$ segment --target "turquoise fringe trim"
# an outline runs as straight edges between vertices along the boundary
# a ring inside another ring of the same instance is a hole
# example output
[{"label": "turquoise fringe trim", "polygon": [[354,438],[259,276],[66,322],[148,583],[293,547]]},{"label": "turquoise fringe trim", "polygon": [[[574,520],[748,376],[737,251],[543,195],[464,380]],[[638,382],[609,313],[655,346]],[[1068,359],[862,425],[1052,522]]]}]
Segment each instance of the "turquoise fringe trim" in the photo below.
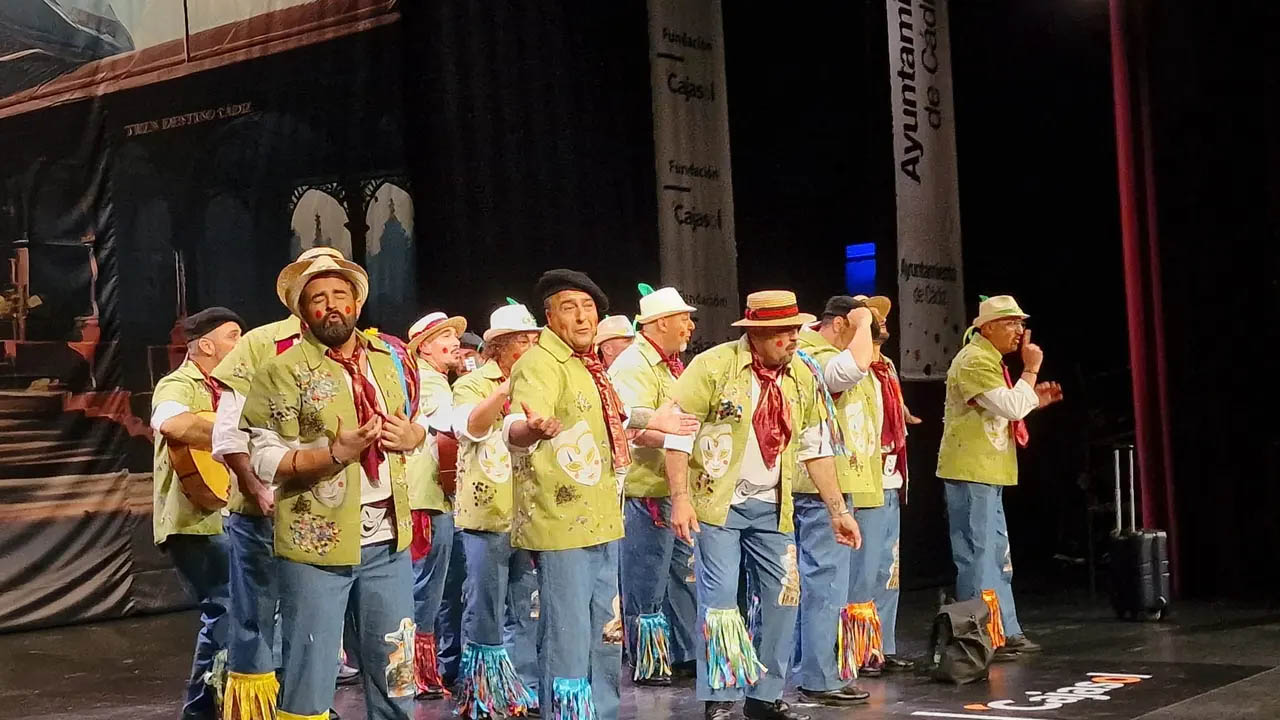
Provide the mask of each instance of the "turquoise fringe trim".
[{"label": "turquoise fringe trim", "polygon": [[597,720],[597,715],[593,700],[589,681],[585,678],[554,678],[552,689],[552,706],[548,716],[549,720]]},{"label": "turquoise fringe trim", "polygon": [[640,615],[637,619],[637,632],[634,680],[665,678],[671,676],[670,655],[670,627],[666,616],[660,612],[654,614]]},{"label": "turquoise fringe trim", "polygon": [[504,646],[490,646],[467,642],[460,664],[457,715],[473,720],[494,715],[525,716],[530,710],[538,707],[537,700],[524,684],[515,669]]},{"label": "turquoise fringe trim", "polygon": [[727,687],[743,688],[755,685],[766,669],[759,661],[751,637],[737,608],[727,609],[707,609],[703,629],[707,652],[708,685],[713,689],[723,689]]}]

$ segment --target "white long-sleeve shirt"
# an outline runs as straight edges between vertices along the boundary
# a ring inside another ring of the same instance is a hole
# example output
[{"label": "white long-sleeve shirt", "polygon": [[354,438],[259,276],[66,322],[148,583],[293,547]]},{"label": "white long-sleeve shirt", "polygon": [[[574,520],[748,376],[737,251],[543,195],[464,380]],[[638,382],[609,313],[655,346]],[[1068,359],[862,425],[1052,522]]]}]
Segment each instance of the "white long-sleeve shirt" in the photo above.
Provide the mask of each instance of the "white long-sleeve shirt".
[{"label": "white long-sleeve shirt", "polygon": [[823,376],[829,392],[836,394],[845,392],[853,388],[867,376],[868,369],[859,368],[850,350],[845,349],[829,360],[823,370]]},{"label": "white long-sleeve shirt", "polygon": [[982,393],[975,398],[976,403],[985,410],[1007,420],[1013,421],[1022,420],[1033,411],[1039,407],[1039,399],[1033,387],[1024,380],[1020,378],[1013,388],[999,388]]}]

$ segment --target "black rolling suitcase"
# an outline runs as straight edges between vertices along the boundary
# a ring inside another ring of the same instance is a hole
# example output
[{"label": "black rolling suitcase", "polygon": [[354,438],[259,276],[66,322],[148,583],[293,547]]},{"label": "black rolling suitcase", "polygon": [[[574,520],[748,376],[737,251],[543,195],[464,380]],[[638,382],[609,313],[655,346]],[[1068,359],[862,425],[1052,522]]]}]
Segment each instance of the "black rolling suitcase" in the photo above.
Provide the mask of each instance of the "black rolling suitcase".
[{"label": "black rolling suitcase", "polygon": [[[1115,449],[1115,489],[1116,527],[1112,536],[1110,554],[1112,604],[1118,617],[1139,620],[1159,620],[1167,614],[1171,598],[1167,535],[1163,530],[1136,529],[1136,498],[1134,488],[1134,451],[1131,447]],[[1122,520],[1121,469],[1122,450],[1127,451],[1129,471],[1129,528],[1124,530]]]}]

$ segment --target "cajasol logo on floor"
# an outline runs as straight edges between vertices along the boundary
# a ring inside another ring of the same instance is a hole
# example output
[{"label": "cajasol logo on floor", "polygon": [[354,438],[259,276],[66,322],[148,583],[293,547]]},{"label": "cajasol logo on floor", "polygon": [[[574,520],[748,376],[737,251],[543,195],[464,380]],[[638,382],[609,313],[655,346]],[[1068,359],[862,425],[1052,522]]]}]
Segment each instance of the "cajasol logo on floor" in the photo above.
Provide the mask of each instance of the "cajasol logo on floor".
[{"label": "cajasol logo on floor", "polygon": [[1106,702],[1112,699],[1113,693],[1152,678],[1151,675],[1105,672],[1088,672],[1084,681],[1050,690],[1027,690],[1023,699],[1000,699],[974,704],[965,705],[962,712],[916,711],[911,714],[915,717],[942,718],[982,718],[986,720],[1020,720],[1037,717],[1039,713],[1063,709],[1078,703]]}]

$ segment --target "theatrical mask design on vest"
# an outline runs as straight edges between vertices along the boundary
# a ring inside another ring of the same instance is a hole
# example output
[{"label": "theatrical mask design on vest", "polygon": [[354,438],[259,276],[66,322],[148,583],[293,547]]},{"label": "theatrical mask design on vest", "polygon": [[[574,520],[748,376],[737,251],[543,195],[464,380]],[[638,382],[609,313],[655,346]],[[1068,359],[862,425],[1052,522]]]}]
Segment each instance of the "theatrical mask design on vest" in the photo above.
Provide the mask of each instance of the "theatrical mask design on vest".
[{"label": "theatrical mask design on vest", "polygon": [[563,431],[549,441],[554,449],[557,462],[563,471],[577,483],[587,486],[594,486],[600,481],[602,473],[602,459],[595,439],[585,420],[580,420],[571,427]]}]

